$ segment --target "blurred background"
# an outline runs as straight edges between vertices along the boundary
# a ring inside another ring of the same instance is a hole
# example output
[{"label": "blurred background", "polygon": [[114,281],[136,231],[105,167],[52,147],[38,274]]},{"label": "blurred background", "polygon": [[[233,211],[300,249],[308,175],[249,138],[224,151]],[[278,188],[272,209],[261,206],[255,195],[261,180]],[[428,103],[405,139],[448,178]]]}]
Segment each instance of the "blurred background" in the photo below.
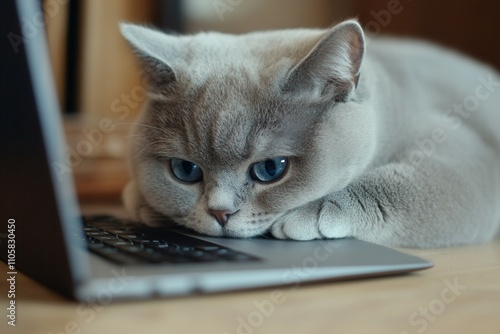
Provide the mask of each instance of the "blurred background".
[{"label": "blurred background", "polygon": [[439,43],[461,51],[500,69],[499,17],[500,2],[491,0],[462,1],[456,0],[258,0],[42,0],[48,39],[59,100],[64,114],[66,134],[69,142],[67,153],[74,171],[79,198],[85,202],[98,201],[115,202],[120,200],[120,192],[129,177],[125,158],[129,129],[139,113],[144,99],[144,84],[130,50],[118,31],[118,22],[123,21],[152,25],[165,30],[184,33],[212,30],[235,33],[259,30],[305,27],[327,27],[346,18],[357,17],[366,31],[375,35],[387,34],[421,38]]}]

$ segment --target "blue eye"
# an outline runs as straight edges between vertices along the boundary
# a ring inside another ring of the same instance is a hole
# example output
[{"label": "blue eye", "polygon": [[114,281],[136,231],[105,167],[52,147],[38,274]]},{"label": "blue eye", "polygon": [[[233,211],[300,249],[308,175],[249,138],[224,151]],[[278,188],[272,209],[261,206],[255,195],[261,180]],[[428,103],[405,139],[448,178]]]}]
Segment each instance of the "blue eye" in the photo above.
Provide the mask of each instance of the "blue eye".
[{"label": "blue eye", "polygon": [[198,182],[202,180],[203,176],[201,168],[197,165],[191,162],[182,159],[172,158],[170,161],[170,165],[172,173],[177,179],[183,182],[190,183],[194,183]]},{"label": "blue eye", "polygon": [[267,183],[275,181],[279,179],[285,172],[287,168],[288,163],[288,159],[284,157],[278,157],[255,163],[251,166],[250,170],[250,174],[253,179],[260,182]]}]

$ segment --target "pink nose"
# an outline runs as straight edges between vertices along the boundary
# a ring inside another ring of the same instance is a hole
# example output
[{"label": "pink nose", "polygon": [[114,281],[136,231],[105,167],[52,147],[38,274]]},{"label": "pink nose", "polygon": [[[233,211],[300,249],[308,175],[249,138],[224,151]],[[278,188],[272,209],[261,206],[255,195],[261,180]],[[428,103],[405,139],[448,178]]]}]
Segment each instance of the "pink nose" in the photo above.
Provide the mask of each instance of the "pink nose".
[{"label": "pink nose", "polygon": [[235,213],[236,212],[232,212],[225,210],[214,210],[210,209],[208,210],[211,215],[215,217],[219,224],[223,227],[226,225],[231,215]]}]

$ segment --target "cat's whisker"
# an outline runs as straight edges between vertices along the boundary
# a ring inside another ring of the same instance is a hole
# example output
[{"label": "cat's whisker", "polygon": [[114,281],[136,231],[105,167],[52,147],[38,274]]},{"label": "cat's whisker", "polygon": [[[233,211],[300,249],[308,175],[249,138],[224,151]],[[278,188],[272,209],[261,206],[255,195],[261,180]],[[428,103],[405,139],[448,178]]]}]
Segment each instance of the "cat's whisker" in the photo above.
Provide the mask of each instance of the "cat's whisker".
[{"label": "cat's whisker", "polygon": [[114,125],[137,125],[149,128],[155,129],[160,131],[164,131],[161,128],[146,124],[135,122],[137,123],[117,123]]},{"label": "cat's whisker", "polygon": [[147,108],[151,111],[158,112],[156,113],[161,113],[162,111],[151,106],[150,106]]},{"label": "cat's whisker", "polygon": [[271,239],[270,235],[269,237],[269,232],[270,228],[267,229],[258,233],[258,236],[266,239]]},{"label": "cat's whisker", "polygon": [[155,141],[149,144],[140,150],[134,157],[134,159],[138,157],[141,153],[153,145],[162,141],[163,140],[157,140],[159,141]]}]

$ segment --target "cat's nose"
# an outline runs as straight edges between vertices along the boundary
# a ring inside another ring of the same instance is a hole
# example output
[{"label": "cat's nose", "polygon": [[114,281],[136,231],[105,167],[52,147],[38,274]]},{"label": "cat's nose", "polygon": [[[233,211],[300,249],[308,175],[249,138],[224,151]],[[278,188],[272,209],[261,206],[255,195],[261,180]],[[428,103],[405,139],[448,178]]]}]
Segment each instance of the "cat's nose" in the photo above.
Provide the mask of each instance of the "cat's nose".
[{"label": "cat's nose", "polygon": [[223,227],[226,225],[231,215],[232,215],[236,212],[232,212],[225,210],[216,210],[208,209],[209,213],[216,218],[217,222]]}]

